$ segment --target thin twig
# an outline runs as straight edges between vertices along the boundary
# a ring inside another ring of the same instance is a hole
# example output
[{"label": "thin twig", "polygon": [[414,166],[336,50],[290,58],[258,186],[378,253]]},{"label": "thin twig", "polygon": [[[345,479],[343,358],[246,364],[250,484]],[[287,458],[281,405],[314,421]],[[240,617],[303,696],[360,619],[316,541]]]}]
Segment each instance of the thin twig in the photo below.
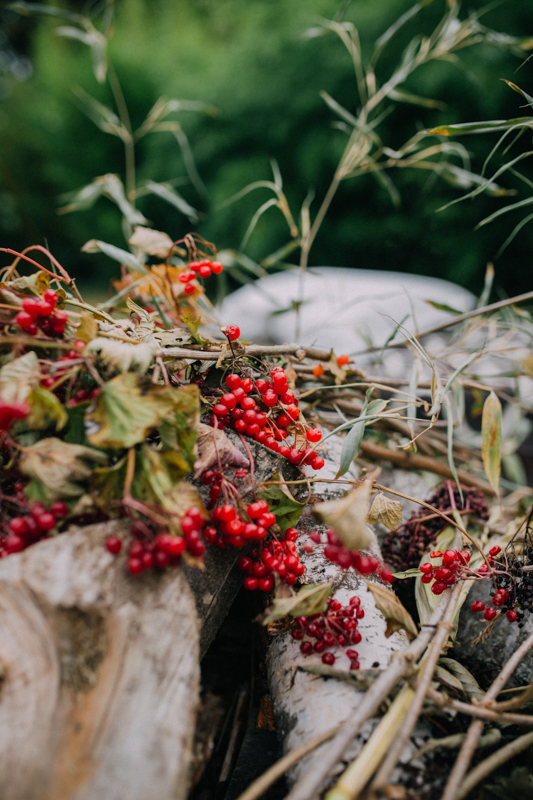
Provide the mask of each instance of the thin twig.
[{"label": "thin twig", "polygon": [[456,800],[462,800],[468,795],[470,791],[492,772],[506,762],[533,744],[533,731],[521,736],[493,753],[474,768],[468,775],[465,780],[461,785],[456,796]]}]

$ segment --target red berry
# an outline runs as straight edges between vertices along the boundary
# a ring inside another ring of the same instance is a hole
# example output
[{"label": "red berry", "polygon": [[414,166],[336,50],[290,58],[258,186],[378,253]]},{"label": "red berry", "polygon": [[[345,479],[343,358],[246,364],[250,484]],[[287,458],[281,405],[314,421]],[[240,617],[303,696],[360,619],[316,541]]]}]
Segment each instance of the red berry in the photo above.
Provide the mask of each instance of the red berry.
[{"label": "red berry", "polygon": [[482,601],[478,600],[479,601],[476,601],[471,604],[471,608],[472,612],[476,613],[485,609],[485,605]]},{"label": "red berry", "polygon": [[223,269],[223,265],[221,262],[217,261],[213,261],[211,264],[211,268],[214,274],[219,274],[221,273]]},{"label": "red berry", "polygon": [[251,591],[256,590],[258,587],[258,579],[254,577],[247,577],[244,581],[244,588]]},{"label": "red berry", "polygon": [[229,341],[233,341],[238,339],[240,335],[240,330],[238,326],[234,325],[230,325],[220,329],[227,337]]},{"label": "red berry", "polygon": [[171,536],[166,545],[166,553],[173,557],[177,557],[181,556],[187,547],[187,543],[185,539],[181,537],[177,536]]},{"label": "red berry", "polygon": [[335,661],[335,656],[332,652],[327,652],[322,655],[322,662],[327,665],[333,665]]},{"label": "red berry", "polygon": [[296,402],[295,393],[289,390],[280,395],[280,401],[285,405],[287,405],[292,404]]},{"label": "red berry", "polygon": [[128,570],[131,574],[136,576],[141,574],[144,568],[143,562],[141,558],[135,557],[130,557],[128,564]]},{"label": "red berry", "polygon": [[266,528],[270,527],[276,523],[276,519],[275,515],[271,512],[267,512],[262,514],[257,519],[257,523],[258,525]]},{"label": "red berry", "polygon": [[226,384],[231,391],[238,388],[241,384],[241,380],[238,374],[233,373],[226,376]]},{"label": "red berry", "polygon": [[322,432],[318,428],[309,429],[306,433],[306,437],[309,442],[314,443],[319,442],[322,437]]},{"label": "red berry", "polygon": [[226,504],[219,507],[217,515],[218,519],[223,522],[230,522],[236,518],[236,511],[234,507],[229,504]]},{"label": "red berry", "polygon": [[210,266],[205,265],[201,265],[198,269],[198,275],[202,278],[206,278],[210,277],[211,273],[211,269]]},{"label": "red berry", "polygon": [[214,405],[212,410],[215,415],[220,417],[224,416],[228,414],[228,408],[227,406],[222,404],[223,403],[218,403]]},{"label": "red berry", "polygon": [[49,512],[44,513],[39,515],[36,520],[38,525],[41,530],[46,531],[52,530],[56,525],[56,519],[53,514]]},{"label": "red berry", "polygon": [[276,405],[278,401],[278,397],[275,392],[269,389],[264,393],[262,398],[264,403],[268,407],[272,407]]},{"label": "red berry", "polygon": [[15,534],[19,536],[24,536],[28,531],[27,523],[26,518],[22,517],[13,517],[9,523],[9,527],[12,534]]},{"label": "red berry", "polygon": [[222,397],[220,401],[222,405],[226,406],[227,409],[234,409],[237,403],[237,397],[232,393],[225,393]]},{"label": "red berry", "polygon": [[490,607],[485,610],[483,615],[484,619],[488,621],[492,621],[496,617],[498,613],[495,608]]},{"label": "red berry", "polygon": [[307,641],[306,641],[301,644],[300,649],[303,655],[309,655],[312,653],[313,649],[311,642]]},{"label": "red berry", "polygon": [[242,379],[241,384],[242,389],[247,393],[249,393],[253,390],[254,386],[253,387],[253,382],[250,377],[245,377],[247,378]]},{"label": "red berry", "polygon": [[425,574],[431,574],[433,571],[433,566],[428,562],[424,562],[426,563],[421,564],[419,568],[422,573]]},{"label": "red berry", "polygon": [[442,593],[447,587],[447,584],[442,580],[436,580],[431,587],[431,589],[432,593],[438,595]]},{"label": "red berry", "polygon": [[509,622],[515,622],[517,618],[517,612],[512,609],[507,611],[506,616]]},{"label": "red berry", "polygon": [[269,385],[268,381],[260,378],[256,380],[256,388],[259,393],[262,394],[268,389]]},{"label": "red berry", "polygon": [[184,293],[188,294],[192,294],[195,290],[195,286],[193,284],[189,283],[184,286]]},{"label": "red berry", "polygon": [[437,558],[442,557],[442,552],[439,550],[437,550],[430,553],[430,558]]},{"label": "red berry", "polygon": [[350,359],[348,355],[344,354],[343,354],[337,357],[337,364],[340,366],[344,366],[349,363]]},{"label": "red berry", "polygon": [[248,427],[246,423],[243,419],[237,419],[234,424],[235,430],[240,433],[244,433],[246,432]]},{"label": "red berry", "polygon": [[120,553],[122,546],[122,540],[117,536],[110,536],[106,541],[106,547],[109,552],[114,555]]},{"label": "red berry", "polygon": [[25,543],[21,536],[12,532],[5,541],[5,549],[9,554],[14,553],[22,551],[25,547]]},{"label": "red berry", "polygon": [[320,456],[315,456],[310,465],[313,469],[318,470],[322,469],[323,468],[325,463],[324,459]]},{"label": "red berry", "polygon": [[301,640],[303,638],[304,634],[303,630],[300,628],[295,627],[291,629],[290,633],[293,639],[297,640]]},{"label": "red berry", "polygon": [[274,582],[273,577],[270,576],[259,579],[258,586],[259,590],[264,592],[268,592],[272,590],[274,586]]}]

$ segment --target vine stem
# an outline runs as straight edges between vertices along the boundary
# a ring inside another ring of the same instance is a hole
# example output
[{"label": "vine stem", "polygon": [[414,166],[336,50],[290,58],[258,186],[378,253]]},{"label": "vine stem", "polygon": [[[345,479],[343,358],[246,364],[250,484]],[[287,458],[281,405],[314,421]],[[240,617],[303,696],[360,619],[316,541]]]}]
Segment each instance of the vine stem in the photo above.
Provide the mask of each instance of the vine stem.
[{"label": "vine stem", "polygon": [[[463,780],[476,748],[483,729],[484,724],[482,720],[475,720],[469,727],[466,738],[462,746],[450,775],[443,794],[441,800],[458,800],[460,790]],[[527,638],[506,663],[484,696],[481,706],[486,706],[492,703],[505,685],[522,659],[533,646],[533,634]]]},{"label": "vine stem", "polygon": [[516,739],[493,753],[474,768],[468,775],[466,779],[461,785],[459,790],[456,796],[456,800],[463,800],[472,790],[477,785],[493,771],[524,750],[533,744],[533,732],[529,732]]}]

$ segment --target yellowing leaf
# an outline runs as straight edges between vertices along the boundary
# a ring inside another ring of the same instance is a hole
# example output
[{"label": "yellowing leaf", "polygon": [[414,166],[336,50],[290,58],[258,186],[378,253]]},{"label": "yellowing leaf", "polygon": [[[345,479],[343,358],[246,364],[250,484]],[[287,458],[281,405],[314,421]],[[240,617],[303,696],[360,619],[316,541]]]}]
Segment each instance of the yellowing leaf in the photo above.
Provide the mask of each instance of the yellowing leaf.
[{"label": "yellowing leaf", "polygon": [[373,595],[377,607],[381,612],[387,621],[386,637],[389,637],[392,633],[401,629],[405,630],[410,639],[414,639],[418,634],[417,628],[411,616],[394,593],[379,584],[364,580],[368,589]]},{"label": "yellowing leaf", "polygon": [[9,403],[26,401],[35,386],[39,385],[40,377],[40,370],[37,356],[35,352],[31,351],[22,356],[11,361],[4,365],[0,370],[0,398],[4,401]]},{"label": "yellowing leaf", "polygon": [[222,430],[214,428],[199,422],[197,443],[199,456],[194,465],[195,469],[194,477],[198,478],[204,471],[213,467],[217,467],[219,462],[230,466],[247,468],[249,466],[249,462],[237,447],[236,448]]},{"label": "yellowing leaf", "polygon": [[350,550],[367,548],[375,541],[375,537],[367,522],[367,518],[372,487],[379,471],[375,470],[352,490],[339,499],[332,500],[317,504],[313,510],[315,515],[325,524],[334,529],[346,547]]},{"label": "yellowing leaf", "polygon": [[26,475],[39,481],[44,487],[49,499],[54,500],[59,498],[80,496],[84,491],[79,482],[85,482],[90,478],[92,471],[91,462],[103,464],[107,463],[107,456],[100,451],[80,445],[70,444],[53,437],[40,440],[34,445],[25,449],[20,457],[20,470]]},{"label": "yellowing leaf", "polygon": [[501,464],[501,433],[502,411],[501,405],[499,400],[495,393],[491,391],[486,400],[483,407],[482,422],[482,457],[485,470],[489,482],[497,494],[499,494],[499,487]]},{"label": "yellowing leaf", "polygon": [[29,427],[35,430],[42,430],[49,424],[54,422],[56,431],[60,430],[67,424],[69,417],[67,412],[54,393],[37,384],[27,399],[31,409],[30,413],[26,420]]},{"label": "yellowing leaf", "polygon": [[327,607],[326,601],[332,594],[332,583],[322,583],[320,584],[312,584],[303,586],[297,593],[287,597],[276,597],[266,616],[263,621],[265,625],[273,621],[289,615],[294,616],[305,616],[325,611]]},{"label": "yellowing leaf", "polygon": [[347,373],[347,371],[340,366],[337,361],[337,357],[335,355],[332,350],[331,356],[328,363],[330,370],[335,377],[335,384],[338,385],[344,383]]},{"label": "yellowing leaf", "polygon": [[98,323],[95,317],[90,312],[82,311],[80,317],[80,323],[76,331],[76,335],[77,339],[82,341],[87,344],[97,337],[98,331]]},{"label": "yellowing leaf", "polygon": [[402,506],[400,502],[388,499],[381,491],[374,499],[368,517],[368,523],[381,523],[390,530],[395,530],[401,522],[402,516]]},{"label": "yellowing leaf", "polygon": [[179,403],[179,396],[180,389],[152,384],[149,379],[132,373],[126,373],[117,376],[105,384],[97,398],[95,408],[87,412],[85,416],[86,433],[89,443],[95,447],[112,448],[127,448],[144,441],[151,430],[155,428],[172,413]]}]

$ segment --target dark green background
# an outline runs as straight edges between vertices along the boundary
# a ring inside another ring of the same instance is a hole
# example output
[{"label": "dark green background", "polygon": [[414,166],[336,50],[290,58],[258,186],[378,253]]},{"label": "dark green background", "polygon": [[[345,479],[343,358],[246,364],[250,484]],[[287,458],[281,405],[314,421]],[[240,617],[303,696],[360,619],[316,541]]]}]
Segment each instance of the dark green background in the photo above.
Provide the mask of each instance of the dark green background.
[{"label": "dark green background", "polygon": [[[295,216],[310,187],[322,198],[346,140],[332,125],[336,118],[318,95],[324,89],[348,109],[356,110],[357,102],[350,58],[335,35],[305,41],[299,36],[321,16],[331,18],[339,11],[340,0],[118,0],[110,56],[121,81],[134,126],[139,124],[159,96],[203,101],[219,108],[218,118],[189,113],[177,116],[190,138],[199,171],[210,193],[202,199],[189,184],[179,189],[205,216],[195,229],[222,248],[237,248],[256,208],[272,195],[262,189],[219,211],[218,204],[254,180],[271,179],[270,158],[277,159]],[[111,171],[123,175],[123,149],[120,141],[99,131],[74,104],[71,88],[76,83],[104,102],[112,102],[107,89],[95,82],[88,48],[53,33],[59,22],[42,17],[23,17],[3,9],[0,21],[12,47],[32,61],[33,76],[18,82],[5,71],[0,93],[0,243],[16,249],[45,241],[56,256],[83,283],[99,290],[116,272],[116,264],[103,257],[79,253],[84,242],[93,237],[125,247],[118,210],[105,198],[89,211],[58,216],[58,196],[90,182],[94,177]],[[310,264],[397,270],[447,277],[478,292],[487,265],[522,215],[512,212],[496,224],[474,232],[478,220],[512,200],[482,196],[437,214],[436,209],[458,193],[442,181],[428,181],[428,174],[404,171],[391,174],[402,194],[402,207],[394,210],[386,192],[370,175],[343,183],[311,252]],[[533,60],[515,73],[524,58],[485,44],[462,52],[463,67],[441,62],[425,66],[408,81],[406,89],[447,103],[445,111],[398,105],[378,130],[384,142],[394,149],[419,130],[443,123],[521,116],[521,99],[498,79],[511,79],[533,94]],[[140,142],[137,155],[138,178],[165,181],[185,176],[182,158],[172,135],[160,132]],[[496,262],[495,294],[531,290],[530,265],[533,228],[527,226]],[[410,0],[352,0],[344,17],[358,25],[365,52],[394,19],[413,5]],[[533,35],[533,2],[515,0],[497,5],[482,18],[486,26],[520,36]],[[271,208],[262,219],[247,245],[246,254],[259,261],[287,241],[282,215]],[[434,0],[394,43],[381,60],[378,75],[388,75],[409,39],[420,30],[429,32],[444,12],[444,0]],[[138,205],[154,226],[177,238],[192,228],[186,218],[157,198],[145,198]],[[497,138],[487,136],[464,139],[477,170]],[[526,197],[532,190],[511,176],[501,181]],[[475,0],[463,7],[463,14],[485,5]],[[84,11],[88,4],[70,2],[63,7]],[[521,172],[531,178],[530,161],[524,161]],[[531,148],[529,135],[517,147]]]}]

